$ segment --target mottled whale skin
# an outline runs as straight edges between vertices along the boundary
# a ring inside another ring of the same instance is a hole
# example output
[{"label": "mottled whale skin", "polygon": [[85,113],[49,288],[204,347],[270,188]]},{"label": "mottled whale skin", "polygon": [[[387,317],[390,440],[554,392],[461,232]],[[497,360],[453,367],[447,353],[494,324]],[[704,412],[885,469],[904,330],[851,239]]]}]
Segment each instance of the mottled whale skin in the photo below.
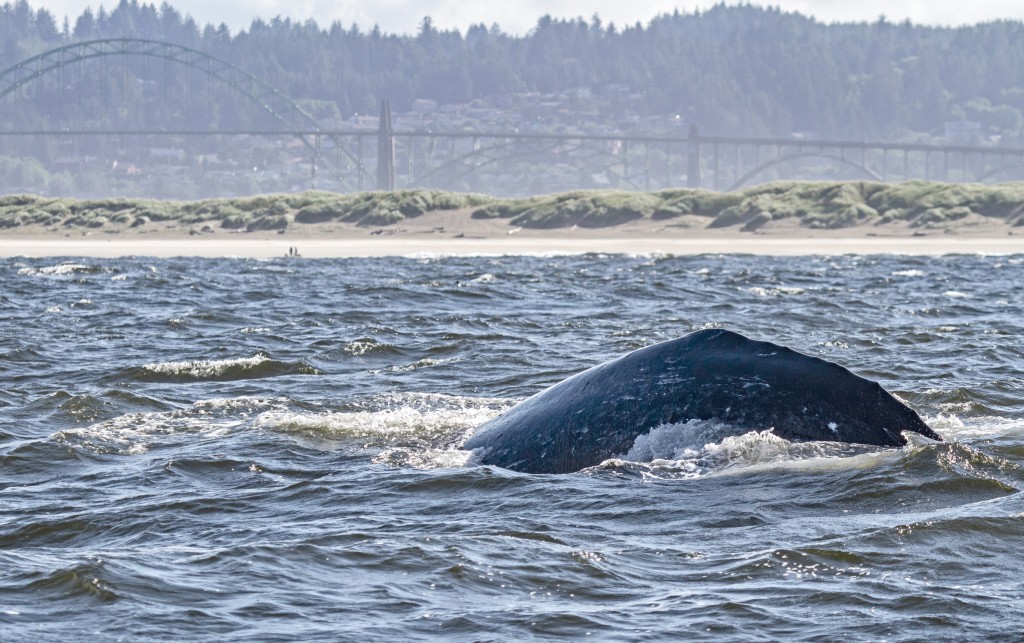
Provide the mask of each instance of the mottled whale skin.
[{"label": "mottled whale skin", "polygon": [[481,463],[529,473],[570,473],[628,453],[637,437],[661,425],[697,420],[715,420],[747,430],[770,430],[790,441],[831,441],[893,447],[906,445],[905,431],[913,431],[939,442],[942,438],[924,423],[917,413],[886,392],[879,384],[856,375],[840,365],[768,342],[756,341],[725,329],[711,329],[643,348],[573,376],[529,398],[481,426],[462,448],[482,450]]}]

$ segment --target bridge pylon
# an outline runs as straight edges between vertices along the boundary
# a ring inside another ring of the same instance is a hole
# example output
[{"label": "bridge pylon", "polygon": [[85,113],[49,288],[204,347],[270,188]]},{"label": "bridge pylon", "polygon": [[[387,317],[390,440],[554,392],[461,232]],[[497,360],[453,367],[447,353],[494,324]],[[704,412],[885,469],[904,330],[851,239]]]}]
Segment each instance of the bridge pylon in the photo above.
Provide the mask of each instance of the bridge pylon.
[{"label": "bridge pylon", "polygon": [[395,155],[394,134],[389,100],[380,100],[380,116],[378,130],[377,179],[377,189],[381,191],[393,191],[395,187]]}]

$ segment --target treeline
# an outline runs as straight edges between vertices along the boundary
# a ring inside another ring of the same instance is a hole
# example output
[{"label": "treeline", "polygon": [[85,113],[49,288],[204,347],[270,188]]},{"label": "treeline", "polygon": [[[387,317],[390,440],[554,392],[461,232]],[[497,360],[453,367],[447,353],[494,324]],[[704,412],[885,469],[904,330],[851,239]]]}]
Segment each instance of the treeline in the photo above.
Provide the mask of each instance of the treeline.
[{"label": "treeline", "polygon": [[[1024,22],[1004,21],[957,28],[938,28],[886,22],[828,25],[807,17],[770,8],[719,5],[704,12],[664,14],[647,24],[615,25],[598,19],[557,20],[544,16],[527,36],[512,36],[495,26],[476,25],[464,32],[438,29],[426,18],[416,36],[387,35],[371,25],[320,24],[278,18],[256,21],[235,35],[226,26],[200,25],[165,2],[159,6],[123,0],[111,10],[88,11],[60,23],[46,9],[34,10],[24,0],[0,6],[0,66],[6,68],[31,55],[74,41],[128,36],[164,40],[195,48],[235,64],[295,99],[315,101],[344,116],[375,111],[378,98],[388,97],[396,111],[407,110],[415,98],[429,98],[444,103],[499,100],[502,95],[527,91],[549,93],[587,87],[597,100],[626,92],[640,97],[630,105],[639,115],[677,114],[709,135],[788,135],[793,132],[812,132],[823,136],[871,139],[942,133],[946,121],[979,121],[982,135],[1001,135],[1005,143],[1019,143],[1024,109]],[[101,83],[78,82],[79,95],[100,91]],[[172,87],[160,92],[160,100],[175,93]]]}]

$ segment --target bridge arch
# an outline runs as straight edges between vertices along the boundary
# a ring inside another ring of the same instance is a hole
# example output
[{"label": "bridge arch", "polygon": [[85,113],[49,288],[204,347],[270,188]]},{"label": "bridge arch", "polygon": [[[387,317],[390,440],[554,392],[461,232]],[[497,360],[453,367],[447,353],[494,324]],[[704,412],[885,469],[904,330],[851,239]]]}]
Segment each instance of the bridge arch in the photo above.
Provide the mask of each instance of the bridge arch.
[{"label": "bridge arch", "polygon": [[843,156],[816,151],[810,152],[803,151],[778,157],[761,164],[737,179],[729,189],[730,191],[739,189],[756,176],[770,167],[801,158],[821,158],[833,160],[852,167],[863,173],[866,178],[877,181],[883,181],[882,177],[864,165]]},{"label": "bridge arch", "polygon": [[993,169],[978,176],[975,180],[980,183],[986,183],[995,179],[1001,174],[1015,170],[1019,171],[1024,170],[1024,164],[1018,163],[1016,164],[1004,165]]},{"label": "bridge arch", "polygon": [[[24,60],[0,72],[0,100],[50,72],[92,59],[114,56],[136,56],[162,59],[195,69],[226,85],[272,117],[283,126],[282,134],[303,133],[294,134],[313,154],[317,165],[324,168],[336,181],[343,182],[340,173],[321,152],[319,141],[323,128],[294,102],[256,77],[232,64],[195,49],[162,41],[133,38],[117,38],[78,42],[52,49]],[[313,137],[304,132],[317,132]]]}]

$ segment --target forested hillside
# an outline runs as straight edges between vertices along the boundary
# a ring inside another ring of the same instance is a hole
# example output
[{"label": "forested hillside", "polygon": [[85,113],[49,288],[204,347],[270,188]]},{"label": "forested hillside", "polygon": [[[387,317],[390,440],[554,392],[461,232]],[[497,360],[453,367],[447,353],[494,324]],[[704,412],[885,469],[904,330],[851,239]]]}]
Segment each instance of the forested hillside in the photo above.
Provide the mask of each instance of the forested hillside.
[{"label": "forested hillside", "polygon": [[[526,92],[550,93],[583,88],[597,98],[613,93],[637,95],[633,105],[638,115],[679,114],[685,122],[699,124],[703,133],[723,135],[788,135],[793,132],[812,132],[822,136],[874,139],[942,133],[945,121],[979,121],[984,135],[1002,135],[1003,144],[1019,143],[1024,109],[1024,23],[998,22],[954,29],[886,23],[827,25],[798,14],[747,6],[719,6],[704,12],[663,15],[644,25],[608,25],[596,17],[565,21],[543,17],[527,36],[511,36],[496,26],[474,26],[465,33],[437,29],[425,18],[417,36],[390,36],[369,25],[299,23],[284,19],[257,20],[236,35],[223,26],[201,26],[166,3],[159,6],[124,0],[112,10],[88,11],[61,24],[46,10],[34,11],[22,0],[0,7],[0,67],[7,68],[26,57],[73,41],[124,36],[161,39],[199,49],[238,65],[293,98],[323,101],[342,116],[374,112],[377,98],[388,97],[396,111],[407,110],[416,97],[462,103],[477,99],[493,103],[508,94]],[[80,83],[79,93],[99,92],[99,84]]]}]

